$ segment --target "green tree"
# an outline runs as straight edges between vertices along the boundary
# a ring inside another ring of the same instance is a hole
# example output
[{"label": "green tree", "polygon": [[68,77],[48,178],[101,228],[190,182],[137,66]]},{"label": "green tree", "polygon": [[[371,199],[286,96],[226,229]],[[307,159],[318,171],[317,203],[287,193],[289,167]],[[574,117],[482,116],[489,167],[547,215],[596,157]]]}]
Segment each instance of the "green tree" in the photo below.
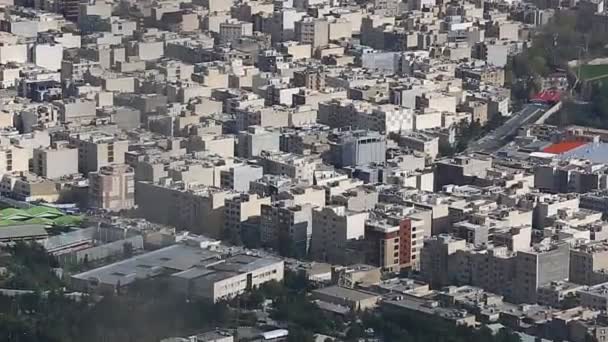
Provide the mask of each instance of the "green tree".
[{"label": "green tree", "polygon": [[522,340],[520,336],[516,333],[508,329],[504,328],[503,328],[499,330],[494,339],[497,342],[521,342]]},{"label": "green tree", "polygon": [[133,246],[131,242],[124,242],[123,245],[123,257],[126,258],[130,258],[133,256],[134,250]]}]

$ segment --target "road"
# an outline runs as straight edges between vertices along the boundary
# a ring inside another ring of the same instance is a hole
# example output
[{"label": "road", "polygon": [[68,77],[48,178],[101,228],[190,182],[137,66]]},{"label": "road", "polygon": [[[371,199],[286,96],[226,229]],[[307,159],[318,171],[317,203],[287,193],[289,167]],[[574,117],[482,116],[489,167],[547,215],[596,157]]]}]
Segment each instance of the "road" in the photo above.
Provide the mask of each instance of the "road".
[{"label": "road", "polygon": [[535,103],[531,103],[526,105],[518,112],[509,117],[507,121],[502,125],[477,141],[470,144],[465,152],[494,152],[504,146],[507,142],[508,138],[518,133],[519,128],[527,124],[535,121],[543,115],[549,108],[547,105]]}]

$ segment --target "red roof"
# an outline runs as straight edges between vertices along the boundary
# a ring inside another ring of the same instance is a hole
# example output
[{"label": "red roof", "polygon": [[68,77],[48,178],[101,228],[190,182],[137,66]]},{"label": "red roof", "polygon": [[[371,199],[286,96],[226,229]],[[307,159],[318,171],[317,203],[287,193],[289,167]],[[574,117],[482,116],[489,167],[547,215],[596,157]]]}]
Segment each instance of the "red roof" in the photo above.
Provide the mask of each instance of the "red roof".
[{"label": "red roof", "polygon": [[549,146],[544,149],[543,148],[543,152],[549,153],[558,154],[564,153],[581,146],[587,144],[587,142],[583,141],[563,141],[565,142],[556,143]]},{"label": "red roof", "polygon": [[561,97],[561,94],[559,90],[553,89],[547,89],[549,90],[544,90],[535,95],[532,99],[532,101],[551,102],[556,102],[560,101]]}]

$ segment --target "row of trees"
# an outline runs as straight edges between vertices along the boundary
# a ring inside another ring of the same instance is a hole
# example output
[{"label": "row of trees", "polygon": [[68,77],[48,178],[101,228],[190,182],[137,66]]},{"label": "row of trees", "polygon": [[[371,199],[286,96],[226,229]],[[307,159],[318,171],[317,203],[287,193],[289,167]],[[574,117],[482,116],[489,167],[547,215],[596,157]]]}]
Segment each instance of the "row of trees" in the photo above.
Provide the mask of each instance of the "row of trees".
[{"label": "row of trees", "polygon": [[495,336],[488,328],[476,329],[465,327],[458,327],[438,319],[429,319],[414,315],[408,315],[389,310],[377,310],[373,312],[358,312],[342,317],[331,315],[319,309],[311,300],[307,293],[314,287],[302,273],[287,272],[284,283],[268,283],[241,297],[240,304],[249,309],[261,309],[263,304],[267,299],[272,301],[271,317],[277,320],[288,322],[290,334],[289,338],[290,342],[313,342],[315,333],[328,334],[334,336],[338,336],[343,340],[350,342],[376,338],[378,334],[387,342],[399,341],[412,342],[518,342],[522,340],[519,335],[507,329],[502,329]]},{"label": "row of trees", "polygon": [[387,341],[423,341],[458,342],[462,341],[507,342],[518,342],[517,336],[506,331],[494,337],[485,330],[465,329],[434,321],[382,311],[358,313],[352,313],[345,318],[328,314],[313,303],[308,293],[314,288],[304,273],[286,272],[285,281],[268,283],[226,303],[213,303],[203,300],[192,300],[171,294],[167,283],[161,279],[139,281],[129,287],[128,292],[97,298],[93,296],[84,295],[75,300],[62,293],[60,280],[51,276],[55,261],[36,245],[18,244],[9,249],[11,263],[17,264],[22,276],[16,279],[26,279],[13,285],[38,286],[32,294],[17,296],[0,296],[0,342],[17,341],[21,342],[120,341],[156,341],[169,336],[182,336],[217,328],[235,328],[242,325],[256,326],[257,322],[254,312],[263,308],[265,303],[271,301],[270,317],[277,321],[286,322],[290,332],[289,341],[294,342],[313,342],[315,333],[338,336],[347,341],[357,341],[370,337],[369,327]]}]

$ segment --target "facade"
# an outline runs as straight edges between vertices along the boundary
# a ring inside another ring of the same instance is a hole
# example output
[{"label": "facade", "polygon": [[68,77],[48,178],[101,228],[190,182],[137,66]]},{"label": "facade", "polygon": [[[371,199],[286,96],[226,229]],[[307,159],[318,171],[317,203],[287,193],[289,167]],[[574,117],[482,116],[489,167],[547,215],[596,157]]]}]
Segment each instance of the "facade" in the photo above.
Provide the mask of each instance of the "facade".
[{"label": "facade", "polygon": [[363,311],[375,308],[380,298],[378,295],[361,291],[337,286],[332,286],[312,291],[312,297],[321,301],[343,306],[348,308],[353,311]]},{"label": "facade", "polygon": [[114,164],[121,164],[125,162],[125,154],[128,150],[128,141],[115,139],[113,136],[101,135],[103,136],[92,136],[87,139],[72,139],[70,142],[77,146],[78,150],[78,165],[80,173],[85,173],[97,171],[102,167]]},{"label": "facade", "polygon": [[332,165],[339,167],[365,165],[371,163],[381,163],[385,161],[386,157],[386,138],[378,133],[361,131],[356,131],[352,132],[346,132],[339,135],[335,141],[330,142],[330,152]]},{"label": "facade", "polygon": [[94,208],[111,211],[119,211],[133,208],[135,204],[135,196],[134,171],[129,165],[116,165],[101,167],[99,171],[89,173],[89,184],[90,200],[89,205]]},{"label": "facade", "polygon": [[238,164],[230,167],[229,169],[220,171],[220,183],[223,188],[232,189],[241,192],[249,192],[250,182],[257,180],[263,176],[263,168],[257,165],[243,164]]},{"label": "facade", "polygon": [[238,154],[240,157],[247,158],[255,157],[260,155],[262,151],[279,151],[280,147],[280,133],[276,131],[260,127],[261,126],[251,126],[245,131],[239,133],[238,138]]},{"label": "facade", "polygon": [[309,204],[290,205],[290,201],[269,204],[264,204],[261,208],[261,214],[260,233],[262,243],[281,251],[282,250],[292,253],[296,256],[303,256],[308,255],[312,234],[312,217],[313,207]]},{"label": "facade", "polygon": [[296,40],[303,44],[310,44],[313,50],[328,45],[329,41],[329,22],[325,19],[320,19],[308,17],[303,17],[300,21],[296,21],[294,28]]},{"label": "facade", "polygon": [[248,194],[242,193],[225,200],[224,219],[224,232],[229,236],[233,237],[237,236],[242,237],[244,229],[248,220],[259,219],[262,205],[267,205],[271,203],[270,197],[261,197],[256,194]]},{"label": "facade", "polygon": [[205,298],[215,303],[221,300],[226,300],[253,289],[269,281],[282,281],[284,273],[284,261],[268,258],[263,258],[241,254],[217,262],[208,267],[202,268],[197,267],[173,274],[170,278],[170,290],[191,298]]},{"label": "facade", "polygon": [[570,266],[569,280],[577,284],[592,285],[602,283],[608,280],[608,275],[604,272],[608,267],[608,245],[603,241],[598,241],[596,242],[591,242],[574,247],[570,251]]},{"label": "facade", "polygon": [[187,229],[193,232],[216,238],[223,236],[224,222],[225,200],[235,195],[234,193],[217,188],[206,186],[188,186],[182,182],[168,182],[164,184],[157,184],[141,181],[136,183],[135,197],[139,215],[153,222],[175,226],[179,229]]},{"label": "facade", "polygon": [[245,36],[253,36],[253,24],[248,22],[243,22],[236,20],[229,20],[219,25],[219,39],[220,43],[230,43],[239,39]]},{"label": "facade", "polygon": [[78,149],[67,145],[55,144],[55,147],[34,149],[32,161],[33,161],[33,169],[36,174],[43,177],[53,179],[78,174]]},{"label": "facade", "polygon": [[440,189],[445,185],[451,185],[449,184],[460,185],[465,184],[470,177],[483,177],[492,164],[492,160],[477,159],[469,157],[457,157],[451,160],[442,160],[436,163],[435,168],[435,189]]},{"label": "facade", "polygon": [[403,267],[409,266],[411,262],[411,239],[412,235],[411,226],[411,221],[405,219],[401,222],[395,222],[397,225],[390,224],[390,221],[386,222],[368,220],[365,224],[366,256],[366,262],[372,265],[380,267],[384,269],[397,272]]},{"label": "facade", "polygon": [[7,173],[23,171],[29,171],[29,154],[26,149],[15,146],[2,146],[0,149],[0,173],[4,174]]},{"label": "facade", "polygon": [[457,239],[450,236],[442,234],[433,237],[425,241],[420,255],[421,261],[421,266],[420,271],[425,280],[429,282],[430,285],[439,287],[444,286],[454,280],[454,272],[449,272],[457,267],[458,260],[455,256],[458,251],[465,251],[468,249],[466,241],[462,239]]},{"label": "facade", "polygon": [[347,211],[345,207],[341,206],[327,206],[321,209],[315,209],[313,213],[311,246],[310,250],[312,257],[318,260],[333,263],[345,263],[345,250],[349,241],[362,239],[365,234],[365,220],[367,217],[367,213],[359,213]]}]

